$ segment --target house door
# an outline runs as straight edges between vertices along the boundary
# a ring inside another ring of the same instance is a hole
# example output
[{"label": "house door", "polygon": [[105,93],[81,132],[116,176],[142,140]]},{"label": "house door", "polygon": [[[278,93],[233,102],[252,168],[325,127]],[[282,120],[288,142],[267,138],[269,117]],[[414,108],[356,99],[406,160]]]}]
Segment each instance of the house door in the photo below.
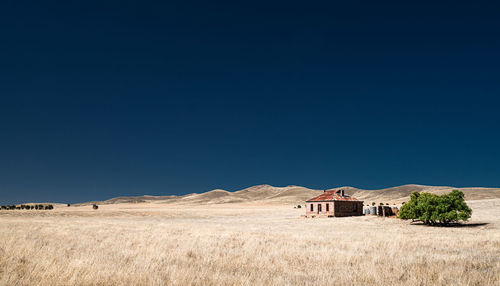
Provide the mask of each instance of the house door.
[{"label": "house door", "polygon": [[322,205],[320,204],[318,204],[318,214],[320,214],[322,210]]}]

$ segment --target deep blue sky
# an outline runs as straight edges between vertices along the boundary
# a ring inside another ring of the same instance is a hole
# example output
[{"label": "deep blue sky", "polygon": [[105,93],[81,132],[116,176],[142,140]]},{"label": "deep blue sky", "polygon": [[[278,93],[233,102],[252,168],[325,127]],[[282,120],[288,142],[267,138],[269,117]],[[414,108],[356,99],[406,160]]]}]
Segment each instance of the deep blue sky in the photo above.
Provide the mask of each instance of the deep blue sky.
[{"label": "deep blue sky", "polygon": [[50,3],[43,1],[1,1],[0,15],[0,203],[35,201],[75,202],[104,199],[118,195],[181,194],[223,188],[231,191],[257,184],[298,185],[321,189],[344,185],[366,188],[378,188],[410,183],[463,186],[500,186],[500,6],[486,1],[396,1],[344,1],[348,4],[297,2],[184,1],[161,3],[145,1],[63,1]]}]

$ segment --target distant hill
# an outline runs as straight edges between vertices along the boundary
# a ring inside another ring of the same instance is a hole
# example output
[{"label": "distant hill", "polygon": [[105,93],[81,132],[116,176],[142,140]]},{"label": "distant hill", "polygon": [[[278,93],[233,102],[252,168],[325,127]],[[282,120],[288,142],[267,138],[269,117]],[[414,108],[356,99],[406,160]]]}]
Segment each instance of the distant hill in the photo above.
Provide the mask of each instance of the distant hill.
[{"label": "distant hill", "polygon": [[[308,199],[321,194],[324,190],[317,190],[299,186],[276,187],[268,185],[257,185],[234,192],[218,189],[203,193],[195,193],[182,196],[153,196],[117,197],[105,201],[84,203],[83,205],[94,203],[103,204],[136,203],[142,203],[146,202],[153,203],[182,204],[213,204],[236,203],[288,204],[302,204]],[[412,191],[427,191],[432,193],[441,194],[447,193],[454,189],[458,189],[464,192],[467,200],[493,199],[500,198],[500,188],[484,188],[480,187],[460,188],[445,186],[430,186],[411,184],[375,190],[366,190],[348,186],[333,188],[336,189],[344,189],[347,194],[362,200],[367,204],[372,202],[381,203],[400,203],[408,200]]]},{"label": "distant hill", "polygon": [[500,188],[484,188],[480,187],[460,188],[445,186],[429,186],[423,185],[410,184],[405,185],[375,190],[371,190],[359,189],[351,187],[341,187],[347,193],[367,202],[402,202],[408,200],[411,192],[415,191],[424,192],[422,191],[438,194],[442,194],[449,193],[451,190],[456,189],[461,190],[465,195],[466,200],[470,200],[491,199],[500,198]]}]

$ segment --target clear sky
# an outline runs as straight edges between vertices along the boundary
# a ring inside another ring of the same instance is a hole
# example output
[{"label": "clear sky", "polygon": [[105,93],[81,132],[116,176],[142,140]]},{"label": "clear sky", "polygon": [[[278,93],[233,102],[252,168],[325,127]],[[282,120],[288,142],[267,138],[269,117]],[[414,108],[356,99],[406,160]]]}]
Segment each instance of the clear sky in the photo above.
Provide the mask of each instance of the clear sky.
[{"label": "clear sky", "polygon": [[461,186],[500,186],[500,6],[497,1],[342,1],[311,2],[205,1],[1,1],[0,10],[0,204],[36,201],[74,202],[104,199],[121,195],[161,195],[200,192],[221,188],[232,191],[257,184],[298,185],[322,189],[345,185],[367,188],[378,188],[410,183]]}]

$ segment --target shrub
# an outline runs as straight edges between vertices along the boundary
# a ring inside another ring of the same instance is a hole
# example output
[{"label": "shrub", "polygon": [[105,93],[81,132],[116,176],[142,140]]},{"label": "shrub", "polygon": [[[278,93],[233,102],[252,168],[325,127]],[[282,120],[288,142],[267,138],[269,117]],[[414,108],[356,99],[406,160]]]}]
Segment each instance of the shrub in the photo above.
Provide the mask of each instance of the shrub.
[{"label": "shrub", "polygon": [[372,206],[375,206],[377,204],[374,202],[372,202]]},{"label": "shrub", "polygon": [[297,205],[297,208],[301,208],[301,205]]},{"label": "shrub", "polygon": [[96,210],[98,209],[98,205],[94,204],[93,205],[93,209]]},{"label": "shrub", "polygon": [[410,195],[410,201],[402,206],[400,211],[398,217],[405,220],[410,219],[413,221],[421,221],[428,225],[447,225],[461,221],[466,221],[471,217],[472,211],[465,202],[463,192],[454,189],[452,192],[441,196],[425,192],[422,193],[414,192]]},{"label": "shrub", "polygon": [[68,203],[67,206],[68,207],[70,207],[72,205]]}]

